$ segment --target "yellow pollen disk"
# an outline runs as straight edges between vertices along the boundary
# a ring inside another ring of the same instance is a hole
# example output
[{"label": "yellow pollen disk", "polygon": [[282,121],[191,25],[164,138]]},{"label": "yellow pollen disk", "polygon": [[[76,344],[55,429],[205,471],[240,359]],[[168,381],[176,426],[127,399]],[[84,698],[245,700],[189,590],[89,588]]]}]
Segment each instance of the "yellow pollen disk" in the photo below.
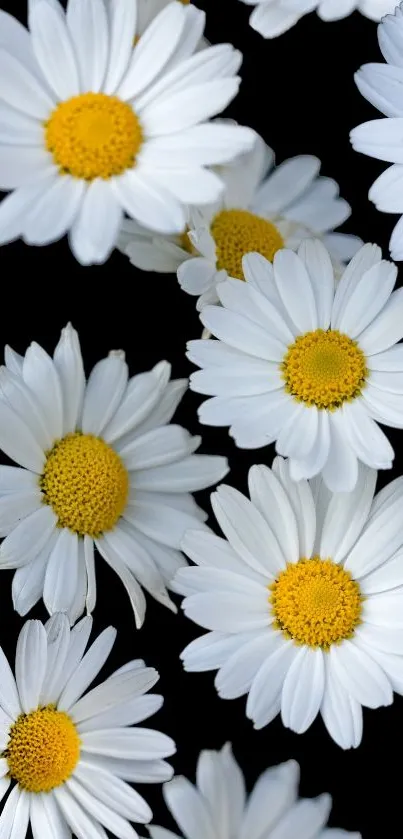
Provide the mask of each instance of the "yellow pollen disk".
[{"label": "yellow pollen disk", "polygon": [[245,254],[252,252],[258,252],[269,261],[273,261],[275,253],[284,246],[284,240],[275,226],[269,221],[246,210],[238,209],[221,210],[214,218],[211,224],[211,233],[215,241],[217,266],[218,270],[225,270],[230,277],[245,280],[242,265],[242,259]]},{"label": "yellow pollen disk", "polygon": [[274,626],[298,644],[328,650],[332,644],[340,642],[353,636],[355,629],[360,622],[362,606],[362,598],[359,585],[345,569],[328,559],[323,560],[316,556],[311,559],[302,558],[297,563],[288,565],[271,587],[270,600],[275,618]]},{"label": "yellow pollen disk", "polygon": [[48,453],[43,474],[40,479],[40,484],[44,497],[44,501],[51,506],[58,518],[58,526],[67,528],[76,533],[96,537],[113,528],[121,515],[126,505],[129,489],[129,478],[127,470],[117,453],[103,440],[92,435],[87,435],[77,432],[68,435],[56,443]]},{"label": "yellow pollen disk", "polygon": [[298,401],[322,410],[334,410],[340,407],[344,402],[353,400],[361,394],[368,374],[365,356],[355,340],[335,330],[326,331],[319,329],[298,337],[293,344],[289,346],[281,366],[286,391]]},{"label": "yellow pollen disk", "polygon": [[72,774],[79,760],[80,754],[80,740],[74,723],[66,713],[58,711],[51,704],[25,715],[20,715],[10,730],[9,741],[3,756],[8,760],[9,776],[17,782],[22,789],[33,793],[46,793],[64,783]]},{"label": "yellow pollen disk", "polygon": [[113,96],[102,93],[84,93],[59,103],[45,124],[45,141],[47,150],[52,153],[55,162],[62,174],[69,174],[73,177],[90,181],[96,178],[108,179],[121,174],[126,170],[133,167],[143,140],[142,129],[139,120],[130,105]]}]

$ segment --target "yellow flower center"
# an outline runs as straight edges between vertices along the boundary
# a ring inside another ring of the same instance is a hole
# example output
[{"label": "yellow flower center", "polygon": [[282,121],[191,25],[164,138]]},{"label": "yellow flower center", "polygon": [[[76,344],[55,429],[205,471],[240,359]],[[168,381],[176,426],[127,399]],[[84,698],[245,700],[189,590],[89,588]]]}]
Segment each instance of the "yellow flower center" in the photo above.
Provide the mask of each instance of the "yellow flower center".
[{"label": "yellow flower center", "polygon": [[329,559],[323,560],[318,557],[310,559],[301,558],[298,563],[288,565],[271,587],[270,600],[275,617],[274,627],[299,644],[327,649],[333,644],[351,637],[360,621],[362,598],[359,586],[347,571]]},{"label": "yellow flower center", "polygon": [[58,104],[45,125],[46,148],[52,153],[55,162],[61,173],[90,181],[98,177],[105,179],[118,175],[133,167],[143,139],[142,129],[139,121],[131,106],[114,96],[90,92],[73,97]]},{"label": "yellow flower center", "polygon": [[217,266],[219,270],[225,270],[229,276],[244,280],[242,265],[242,259],[245,254],[252,252],[258,252],[271,262],[276,252],[284,246],[284,241],[276,227],[270,222],[246,210],[235,209],[223,210],[216,215],[211,224],[211,233],[215,241]]},{"label": "yellow flower center", "polygon": [[8,744],[3,756],[7,759],[10,775],[23,789],[33,793],[49,792],[64,783],[72,774],[78,762],[80,754],[80,740],[74,723],[66,713],[56,710],[54,706],[50,705],[27,714],[22,714],[11,727]]},{"label": "yellow flower center", "polygon": [[333,410],[340,407],[345,401],[350,401],[359,396],[365,384],[367,374],[366,359],[358,344],[346,335],[334,330],[324,331],[319,329],[298,337],[288,349],[282,364],[282,372],[286,385],[286,389],[296,400],[321,409]]},{"label": "yellow flower center", "polygon": [[77,432],[68,435],[56,443],[47,455],[45,466],[40,482],[45,502],[51,506],[58,517],[58,525],[69,529],[81,535],[88,535],[95,537],[113,528],[125,508],[129,489],[129,477],[126,469],[117,453],[103,440],[92,435],[87,435]]}]

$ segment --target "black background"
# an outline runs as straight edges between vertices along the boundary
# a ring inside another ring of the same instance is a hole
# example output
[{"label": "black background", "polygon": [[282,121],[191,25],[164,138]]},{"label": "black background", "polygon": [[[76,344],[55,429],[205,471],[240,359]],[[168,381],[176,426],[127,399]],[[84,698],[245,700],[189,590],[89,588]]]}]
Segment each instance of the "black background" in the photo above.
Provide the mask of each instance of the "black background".
[{"label": "black background", "polygon": [[[97,565],[98,595],[94,626],[96,633],[110,623],[118,628],[118,639],[104,673],[134,657],[142,657],[162,674],[158,689],[165,697],[164,708],[149,723],[175,738],[178,752],[172,761],[176,771],[193,778],[198,754],[202,748],[219,748],[230,739],[250,786],[266,766],[294,757],[301,765],[301,795],[314,796],[327,790],[334,797],[330,825],[360,831],[365,839],[395,834],[395,824],[401,824],[401,756],[403,748],[403,700],[397,696],[392,707],[364,712],[364,737],[359,749],[344,752],[331,740],[319,718],[303,736],[283,728],[279,718],[257,733],[245,716],[245,700],[225,701],[218,698],[213,684],[214,674],[184,674],[179,658],[180,650],[201,632],[180,613],[176,617],[149,598],[144,628],[136,632],[128,599],[116,576],[99,560]],[[272,41],[266,41],[247,25],[251,9],[236,0],[200,0],[199,5],[207,11],[207,35],[211,42],[231,42],[244,53],[241,93],[226,113],[259,131],[275,150],[277,162],[300,153],[316,154],[322,161],[321,173],[339,181],[341,195],[351,203],[354,213],[342,229],[379,244],[387,257],[389,239],[396,217],[379,214],[367,199],[368,188],[386,165],[361,156],[350,148],[349,131],[355,126],[378,115],[356,90],[352,75],[364,62],[381,60],[374,23],[357,14],[336,23],[322,23],[314,13],[305,17],[289,32]],[[0,341],[23,353],[31,340],[36,340],[52,353],[62,328],[69,319],[79,331],[87,371],[111,349],[125,349],[132,374],[146,370],[164,357],[172,363],[174,378],[188,376],[193,368],[184,356],[186,340],[201,335],[193,299],[180,290],[175,277],[137,272],[118,251],[103,267],[83,268],[74,261],[65,240],[47,248],[29,248],[20,242],[1,248]],[[227,454],[232,469],[226,481],[245,492],[247,470],[255,462],[272,463],[273,448],[247,452],[236,450],[225,429],[199,428],[196,411],[201,398],[188,392],[176,416],[192,433],[203,432],[202,452]],[[22,619],[11,610],[11,572],[2,572],[0,593],[0,642],[11,660]],[[176,829],[164,806],[159,786],[141,789],[154,809],[154,822]],[[403,460],[397,432],[387,431],[396,451],[395,469],[380,476],[378,487],[403,472]],[[209,492],[199,494],[200,503],[208,510]],[[29,617],[46,618],[42,604]],[[9,0],[2,7],[16,15],[15,4]],[[27,10],[20,8],[18,15],[25,24]]]}]

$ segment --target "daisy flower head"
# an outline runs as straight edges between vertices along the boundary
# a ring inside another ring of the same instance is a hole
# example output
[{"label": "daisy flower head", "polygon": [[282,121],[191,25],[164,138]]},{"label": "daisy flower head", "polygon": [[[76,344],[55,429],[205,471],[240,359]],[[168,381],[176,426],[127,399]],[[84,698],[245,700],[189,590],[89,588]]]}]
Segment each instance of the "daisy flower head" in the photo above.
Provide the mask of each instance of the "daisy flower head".
[{"label": "daisy flower head", "polygon": [[[257,133],[253,151],[239,157],[230,165],[220,168],[219,174],[225,185],[224,193],[218,201],[208,206],[190,209],[187,235],[182,234],[181,240],[169,243],[153,241],[153,253],[149,257],[150,268],[158,261],[171,270],[176,256],[180,286],[187,292],[198,296],[197,307],[200,311],[205,304],[218,302],[217,285],[228,277],[245,280],[241,259],[249,252],[258,252],[271,262],[280,248],[296,249],[304,239],[314,237],[323,239],[331,254],[337,275],[341,274],[344,263],[350,259],[362,244],[358,237],[332,231],[350,217],[351,209],[348,203],[339,196],[339,190],[335,181],[319,176],[320,162],[315,156],[302,155],[289,159],[274,168],[274,153]],[[134,262],[138,248],[140,260],[145,261],[144,244],[133,241],[126,250]]]},{"label": "daisy flower head", "polygon": [[403,481],[400,477],[374,496],[376,472],[361,465],[354,493],[331,493],[320,478],[293,483],[289,462],[277,456],[271,469],[259,464],[248,471],[250,500],[229,486],[220,486],[212,496],[212,508],[225,539],[198,530],[186,533],[181,546],[196,565],[178,570],[174,583],[175,590],[185,597],[182,605],[186,616],[210,632],[193,641],[181,654],[186,671],[219,670],[214,683],[221,698],[233,699],[247,694],[246,715],[259,730],[280,713],[284,725],[299,734],[307,731],[319,712],[331,737],[344,749],[358,746],[362,736],[362,706],[373,708],[392,704],[393,690],[403,693],[403,530],[401,525]]},{"label": "daisy flower head", "polygon": [[[369,121],[358,126],[350,133],[351,141],[354,149],[364,154],[393,164],[376,179],[369,192],[369,197],[379,211],[387,213],[403,214],[402,186],[403,178],[403,107],[399,94],[400,86],[403,81],[403,4],[399,5],[393,14],[389,14],[383,19],[378,28],[378,42],[386,64],[374,63],[364,65],[355,75],[356,84],[362,95],[386,117]],[[393,231],[389,245],[392,258],[396,260],[403,260],[403,216],[402,214]]]},{"label": "daisy flower head", "polygon": [[[198,757],[195,786],[185,777],[177,776],[163,786],[163,793],[168,808],[186,839],[211,839],[216,836],[222,839],[275,839],[279,837],[285,839],[337,839],[361,839],[360,834],[341,830],[325,829],[331,806],[331,797],[325,793],[314,799],[303,799],[298,797],[299,765],[294,759],[268,769],[259,777],[248,797],[243,773],[232,752],[231,746],[228,742],[220,751],[203,750]],[[176,835],[167,830],[152,825],[148,828],[152,839],[180,839]]]},{"label": "daisy flower head", "polygon": [[349,491],[355,487],[359,460],[376,469],[390,469],[394,456],[393,448],[377,423],[403,428],[403,345],[397,343],[403,335],[403,289],[393,290],[397,272],[395,264],[381,259],[381,250],[375,245],[365,245],[350,262],[336,288],[330,256],[321,241],[305,240],[296,253],[285,249],[275,255],[273,265],[258,254],[250,254],[242,259],[246,283],[228,279],[217,286],[221,306],[206,306],[200,316],[204,327],[219,340],[198,340],[188,342],[188,358],[203,369],[191,375],[191,389],[213,397],[199,407],[199,422],[215,426],[228,426],[237,446],[244,448],[259,448],[275,442],[277,452],[290,460],[291,477],[296,481],[321,473],[326,484],[332,491]]},{"label": "daisy flower head", "polygon": [[68,232],[71,250],[82,265],[105,262],[115,246],[125,212],[146,227],[164,234],[181,232],[185,223],[185,206],[215,201],[222,190],[220,178],[206,167],[227,161],[252,145],[255,135],[246,128],[209,122],[238,92],[241,55],[227,43],[196,52],[204,28],[205,14],[196,7],[173,0],[153,20],[135,44],[139,0],[68,0],[66,14],[57,0],[34,0],[30,6],[29,32],[8,14],[1,12],[2,43],[8,46],[0,49],[0,77],[7,81],[0,88],[3,127],[0,149],[0,190],[13,190],[0,205],[0,244],[22,237],[27,244],[42,245],[56,241]]},{"label": "daisy flower head", "polygon": [[316,10],[319,17],[325,22],[329,22],[345,18],[357,10],[371,20],[379,21],[384,15],[393,10],[395,0],[246,0],[241,1],[255,7],[250,18],[250,25],[265,38],[274,38],[289,30],[304,16],[308,13]]},{"label": "daisy flower head", "polygon": [[86,382],[77,332],[69,324],[63,331],[52,359],[38,344],[32,343],[23,357],[6,348],[6,367],[0,368],[0,448],[20,466],[0,466],[0,536],[5,537],[0,547],[0,568],[16,568],[12,588],[14,608],[24,616],[42,596],[48,613],[67,612],[72,623],[86,610],[91,614],[96,602],[94,547],[118,575],[129,594],[138,627],[143,623],[146,603],[142,588],[171,610],[176,611],[166,589],[175,572],[185,561],[178,547],[186,528],[202,525],[206,517],[190,494],[220,480],[228,472],[227,458],[194,454],[202,439],[190,435],[182,426],[169,424],[187,386],[187,380],[170,381],[170,365],[163,361],[148,372],[129,378],[123,351],[113,352],[96,364]]},{"label": "daisy flower head", "polygon": [[26,621],[17,641],[15,677],[0,647],[0,697],[1,719],[0,795],[2,799],[12,787],[0,816],[0,834],[24,839],[30,824],[34,839],[66,839],[74,834],[77,839],[106,839],[105,827],[119,839],[137,839],[137,833],[129,822],[148,823],[153,816],[148,804],[127,782],[160,783],[172,776],[171,766],[163,759],[175,753],[175,743],[163,733],[144,727],[130,728],[157,712],[163,703],[163,697],[148,693],[158,680],[158,672],[140,660],[130,661],[90,691],[86,692],[108,658],[117,633],[111,626],[103,631],[85,653],[91,630],[91,617],[85,617],[71,631],[66,615],[56,614],[44,625],[39,621]]}]

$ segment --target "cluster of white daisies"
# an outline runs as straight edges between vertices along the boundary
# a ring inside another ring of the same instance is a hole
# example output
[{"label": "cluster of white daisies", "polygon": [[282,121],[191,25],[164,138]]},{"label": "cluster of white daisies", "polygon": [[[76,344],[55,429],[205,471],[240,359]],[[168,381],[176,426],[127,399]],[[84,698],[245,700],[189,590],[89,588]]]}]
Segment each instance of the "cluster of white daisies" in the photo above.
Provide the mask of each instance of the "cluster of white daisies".
[{"label": "cluster of white daisies", "polygon": [[[246,715],[259,730],[280,713],[284,725],[302,734],[319,714],[331,737],[344,750],[361,744],[364,707],[388,706],[403,689],[403,477],[375,493],[377,470],[391,469],[395,452],[380,425],[403,429],[403,289],[395,289],[397,269],[376,246],[335,230],[351,214],[334,181],[319,175],[320,160],[304,154],[274,166],[274,153],[253,130],[216,117],[237,94],[242,55],[228,44],[211,46],[204,38],[205,14],[188,0],[68,0],[66,13],[57,0],[29,0],[28,30],[6,12],[0,12],[0,189],[11,192],[0,204],[0,243],[22,238],[29,245],[45,245],[68,234],[72,252],[82,265],[103,263],[117,246],[141,270],[176,274],[183,290],[196,297],[204,336],[188,343],[188,358],[200,369],[191,375],[190,388],[208,397],[199,408],[199,423],[227,427],[238,448],[258,449],[274,443],[277,454],[271,466],[254,464],[248,473],[249,497],[222,483],[210,498],[222,537],[211,531],[192,493],[219,483],[229,472],[226,457],[196,454],[202,439],[171,421],[189,382],[173,379],[167,361],[130,378],[123,351],[111,351],[86,377],[77,332],[68,323],[52,356],[33,342],[23,357],[7,346],[0,374],[0,448],[15,465],[0,465],[0,569],[15,569],[11,593],[15,610],[24,617],[42,598],[50,620],[26,621],[18,639],[14,674],[0,648],[0,798],[7,796],[0,818],[0,839],[24,839],[30,823],[34,839],[106,839],[106,829],[119,839],[137,839],[131,823],[150,824],[153,812],[130,783],[162,783],[166,803],[186,839],[337,839],[360,836],[326,827],[331,801],[327,794],[315,800],[298,799],[298,765],[292,761],[265,771],[247,800],[244,779],[229,747],[199,755],[196,788],[166,763],[177,747],[169,737],[150,728],[131,728],[159,710],[163,697],[149,693],[159,673],[134,659],[88,691],[111,651],[116,632],[109,626],[87,649],[97,599],[95,564],[103,558],[127,589],[137,628],[145,621],[146,592],[175,613],[171,592],[182,597],[183,613],[206,631],[181,653],[187,671],[215,671],[216,692],[225,699],[246,696]],[[394,164],[374,184],[369,195],[381,211],[403,213],[403,12],[399,8],[379,25],[379,44],[388,65],[369,64],[357,73],[358,89],[387,116],[352,131],[354,148]],[[356,7],[376,20],[391,6],[375,0],[243,0],[253,6],[251,25],[266,37],[278,36],[315,7],[324,21],[346,16]],[[391,256],[403,259],[403,220],[392,234]],[[173,832],[151,824],[151,839],[175,839]]]}]

